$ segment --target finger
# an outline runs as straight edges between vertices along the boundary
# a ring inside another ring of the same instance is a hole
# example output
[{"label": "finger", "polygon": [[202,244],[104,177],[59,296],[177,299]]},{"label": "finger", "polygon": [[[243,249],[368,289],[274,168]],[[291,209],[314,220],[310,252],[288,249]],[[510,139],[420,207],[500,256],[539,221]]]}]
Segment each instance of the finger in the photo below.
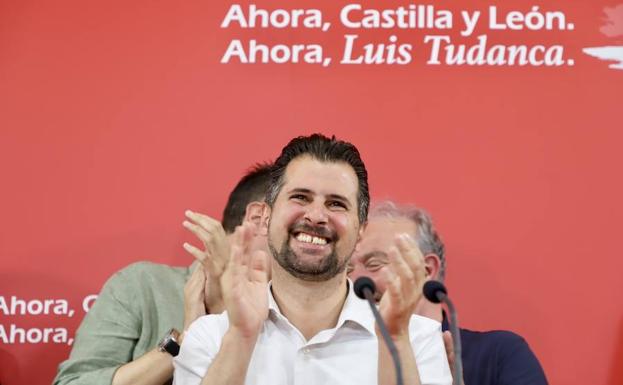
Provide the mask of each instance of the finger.
[{"label": "finger", "polygon": [[201,288],[205,285],[206,277],[205,272],[202,265],[198,265],[193,272],[190,279],[194,284]]},{"label": "finger", "polygon": [[384,295],[389,297],[389,302],[399,307],[402,307],[403,298],[401,290],[401,285],[399,276],[395,273],[392,266],[388,264],[388,268],[383,269],[382,273],[384,277],[387,287],[387,289]]},{"label": "finger", "polygon": [[198,265],[194,270],[185,285],[185,291],[187,295],[198,292],[199,291],[203,291],[203,286],[204,288],[206,278],[203,269],[201,265]]},{"label": "finger", "polygon": [[198,238],[203,242],[206,247],[213,241],[214,235],[207,231],[202,227],[187,220],[183,222],[183,226],[194,234]]},{"label": "finger", "polygon": [[442,335],[445,348],[447,355],[448,362],[451,369],[452,371],[454,368],[454,357],[455,359],[453,341],[450,331],[444,331]]},{"label": "finger", "polygon": [[399,250],[405,258],[404,259],[415,277],[417,285],[423,285],[426,276],[426,272],[424,258],[415,239],[406,233],[397,235],[396,244]]},{"label": "finger", "polygon": [[184,323],[184,328],[186,329],[192,321],[201,315],[205,314],[204,300],[205,296],[204,291],[206,279],[202,265],[198,265],[194,269],[184,288],[184,306],[185,310]]},{"label": "finger", "polygon": [[207,215],[194,212],[190,210],[186,210],[185,215],[188,219],[204,228],[210,232],[222,230],[222,226],[219,221]]},{"label": "finger", "polygon": [[406,233],[402,233],[397,235],[395,243],[399,250],[402,254],[410,257],[409,262],[420,265],[424,265],[424,257],[420,249],[418,244],[413,237]]},{"label": "finger", "polygon": [[200,262],[201,262],[201,264],[205,265],[208,257],[207,253],[206,253],[194,246],[188,243],[184,243],[183,248]]},{"label": "finger", "polygon": [[193,245],[188,243],[183,244],[184,249],[188,252],[194,257],[203,265],[207,272],[217,275],[221,275],[227,265],[227,261],[221,260],[218,258],[213,258],[212,253],[208,250],[204,251],[198,248]]},{"label": "finger", "polygon": [[244,222],[241,226],[242,230],[241,235],[241,239],[243,247],[243,252],[249,256],[249,258],[251,253],[250,248],[252,239],[254,235],[254,230],[253,232],[252,224],[248,222]]},{"label": "finger", "polygon": [[401,289],[403,295],[408,298],[416,286],[416,282],[415,277],[408,264],[406,263],[405,258],[396,247],[391,247],[388,253],[391,268],[393,269],[400,279]]},{"label": "finger", "polygon": [[220,280],[221,285],[223,288],[224,292],[231,292],[236,286],[237,282],[241,281],[239,280],[239,262],[238,264],[239,257],[239,246],[233,245],[231,249],[231,257],[229,261],[223,274],[221,275]]},{"label": "finger", "polygon": [[193,275],[195,275],[197,276],[197,280],[201,281],[205,281],[206,279],[205,269],[204,269],[202,265],[198,265],[193,273]]},{"label": "finger", "polygon": [[238,247],[242,247],[242,234],[243,230],[242,226],[236,226],[236,227],[233,234],[231,235],[231,239],[232,245],[237,245]]},{"label": "finger", "polygon": [[261,250],[257,250],[252,254],[252,258],[249,271],[249,280],[256,282],[264,283],[268,281],[268,257],[267,253]]},{"label": "finger", "polygon": [[230,262],[227,269],[231,269],[232,277],[238,281],[244,279],[246,271],[246,266],[247,264],[245,260],[246,258],[241,247],[236,245],[232,247],[232,254]]},{"label": "finger", "polygon": [[239,249],[240,256],[239,257],[239,263],[243,266],[248,266],[250,263],[250,254],[248,251],[250,244],[249,234],[247,232],[249,231],[248,227],[243,224],[236,227],[235,231],[231,238],[232,242],[230,248],[230,252],[233,257],[233,251],[231,251],[234,245]]},{"label": "finger", "polygon": [[195,265],[197,266],[194,266],[192,271],[191,274],[191,278],[195,277],[199,274],[200,274],[203,269],[202,269],[200,265]]},{"label": "finger", "polygon": [[[206,215],[187,210],[185,214],[188,219],[187,223],[183,225],[190,230],[194,230],[199,232],[197,235],[203,242],[206,249],[212,254],[224,253],[223,248],[227,246],[226,234],[220,222]],[[222,255],[223,258],[229,258],[229,255]]]}]

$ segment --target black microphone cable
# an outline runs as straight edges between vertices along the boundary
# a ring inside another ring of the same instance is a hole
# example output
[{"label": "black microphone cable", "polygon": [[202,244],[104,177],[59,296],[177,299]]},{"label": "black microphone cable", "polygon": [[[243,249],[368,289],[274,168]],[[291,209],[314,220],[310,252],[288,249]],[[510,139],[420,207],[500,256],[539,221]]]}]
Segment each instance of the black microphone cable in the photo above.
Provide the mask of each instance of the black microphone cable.
[{"label": "black microphone cable", "polygon": [[423,293],[426,299],[433,303],[439,303],[444,302],[448,307],[450,315],[450,329],[453,339],[453,345],[455,357],[455,361],[453,373],[453,384],[458,385],[462,384],[463,373],[462,364],[462,351],[460,333],[458,326],[457,314],[454,305],[447,295],[447,290],[441,282],[432,280],[426,282],[423,287]]},{"label": "black microphone cable", "polygon": [[362,299],[366,299],[368,302],[381,332],[381,334],[393,360],[396,374],[397,385],[403,385],[403,380],[401,364],[397,349],[388,332],[385,324],[376,306],[376,303],[373,296],[376,289],[374,282],[369,277],[361,276],[354,283],[354,291],[357,296]]}]

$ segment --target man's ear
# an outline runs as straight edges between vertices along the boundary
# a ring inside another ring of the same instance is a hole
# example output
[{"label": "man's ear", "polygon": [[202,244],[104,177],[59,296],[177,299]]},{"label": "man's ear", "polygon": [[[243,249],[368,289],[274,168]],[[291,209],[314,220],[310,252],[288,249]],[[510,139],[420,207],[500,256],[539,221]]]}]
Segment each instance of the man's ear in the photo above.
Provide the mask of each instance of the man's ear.
[{"label": "man's ear", "polygon": [[245,212],[245,216],[242,222],[252,222],[255,226],[259,228],[261,224],[264,203],[258,201],[254,201],[249,203],[246,207]]},{"label": "man's ear", "polygon": [[268,231],[268,223],[270,215],[270,207],[264,202],[255,201],[248,204],[246,210],[245,217],[245,221],[249,221],[253,223],[257,228],[258,234],[266,236]]},{"label": "man's ear", "polygon": [[441,267],[441,262],[439,257],[435,254],[431,253],[424,256],[424,259],[427,279],[428,278],[435,280],[437,280],[440,278],[438,277]]}]

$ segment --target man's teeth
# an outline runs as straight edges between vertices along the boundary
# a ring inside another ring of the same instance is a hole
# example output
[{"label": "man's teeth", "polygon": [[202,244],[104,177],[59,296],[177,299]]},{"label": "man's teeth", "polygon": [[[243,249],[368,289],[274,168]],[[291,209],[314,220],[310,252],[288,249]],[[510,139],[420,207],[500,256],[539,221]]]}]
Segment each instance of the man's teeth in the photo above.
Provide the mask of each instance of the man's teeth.
[{"label": "man's teeth", "polygon": [[315,244],[319,245],[323,245],[327,244],[327,240],[324,238],[313,236],[309,234],[301,233],[299,233],[296,238],[298,241],[302,242]]}]

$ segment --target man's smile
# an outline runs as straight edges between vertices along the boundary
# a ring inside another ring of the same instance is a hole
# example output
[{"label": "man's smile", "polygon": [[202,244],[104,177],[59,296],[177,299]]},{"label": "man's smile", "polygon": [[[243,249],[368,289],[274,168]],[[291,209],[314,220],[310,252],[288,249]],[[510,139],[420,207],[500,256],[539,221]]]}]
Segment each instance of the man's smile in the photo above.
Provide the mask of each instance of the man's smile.
[{"label": "man's smile", "polygon": [[295,239],[299,241],[299,242],[308,243],[319,245],[325,245],[330,241],[326,239],[326,238],[310,234],[303,232],[301,232],[296,235],[295,234]]}]

